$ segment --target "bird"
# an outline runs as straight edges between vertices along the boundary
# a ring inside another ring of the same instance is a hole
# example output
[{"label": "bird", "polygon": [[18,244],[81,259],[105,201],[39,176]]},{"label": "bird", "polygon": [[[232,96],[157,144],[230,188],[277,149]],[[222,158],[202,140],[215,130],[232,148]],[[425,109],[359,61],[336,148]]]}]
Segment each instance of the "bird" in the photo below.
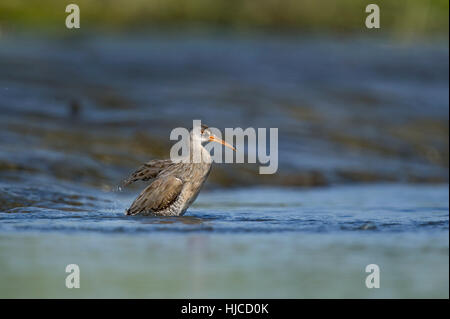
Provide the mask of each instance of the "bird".
[{"label": "bird", "polygon": [[[125,214],[131,216],[137,215],[148,216],[182,216],[188,208],[196,199],[204,183],[208,177],[212,166],[212,160],[208,151],[204,148],[203,144],[209,142],[217,142],[236,151],[234,147],[212,133],[209,127],[201,124],[200,134],[195,134],[193,129],[190,133],[189,138],[190,155],[188,160],[182,160],[174,162],[170,159],[157,160],[152,160],[144,164],[122,182],[122,186],[126,186],[137,181],[145,181],[152,180],[151,184],[146,187],[138,196],[127,210]],[[193,155],[197,150],[202,158],[198,161],[193,161]]]}]

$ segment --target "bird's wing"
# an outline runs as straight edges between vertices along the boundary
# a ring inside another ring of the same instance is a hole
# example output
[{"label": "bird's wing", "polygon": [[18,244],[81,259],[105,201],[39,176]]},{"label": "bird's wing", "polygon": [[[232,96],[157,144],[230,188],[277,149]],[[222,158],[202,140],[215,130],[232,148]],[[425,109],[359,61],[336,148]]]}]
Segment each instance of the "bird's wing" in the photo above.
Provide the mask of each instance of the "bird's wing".
[{"label": "bird's wing", "polygon": [[167,176],[165,177],[159,177],[146,188],[142,192],[136,199],[127,211],[126,215],[135,215],[145,211],[146,212],[156,212],[164,209],[170,206],[176,199],[181,192],[183,185],[182,181],[178,178],[173,176]]},{"label": "bird's wing", "polygon": [[121,186],[124,187],[134,182],[139,180],[146,181],[155,178],[160,172],[168,167],[174,163],[169,159],[165,160],[152,160],[144,164],[140,167],[126,179],[122,182]]}]

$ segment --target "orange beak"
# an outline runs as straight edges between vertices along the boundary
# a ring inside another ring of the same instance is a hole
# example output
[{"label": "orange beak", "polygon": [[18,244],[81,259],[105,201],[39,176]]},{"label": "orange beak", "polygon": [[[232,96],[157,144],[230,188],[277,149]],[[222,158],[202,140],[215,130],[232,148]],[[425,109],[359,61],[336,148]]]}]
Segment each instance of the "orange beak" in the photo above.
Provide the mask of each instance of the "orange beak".
[{"label": "orange beak", "polygon": [[210,136],[209,139],[210,141],[217,142],[227,147],[232,149],[232,150],[236,151],[236,149],[231,145],[223,140],[218,138],[214,136]]}]

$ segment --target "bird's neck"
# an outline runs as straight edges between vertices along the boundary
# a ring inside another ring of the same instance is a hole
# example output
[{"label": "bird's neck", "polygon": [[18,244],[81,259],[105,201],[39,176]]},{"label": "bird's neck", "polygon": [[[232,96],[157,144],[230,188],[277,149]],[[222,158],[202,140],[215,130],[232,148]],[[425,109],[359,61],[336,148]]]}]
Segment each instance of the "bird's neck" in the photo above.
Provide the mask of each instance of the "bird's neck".
[{"label": "bird's neck", "polygon": [[191,142],[190,145],[190,159],[191,163],[206,163],[210,164],[212,161],[210,154],[201,143],[195,142]]}]

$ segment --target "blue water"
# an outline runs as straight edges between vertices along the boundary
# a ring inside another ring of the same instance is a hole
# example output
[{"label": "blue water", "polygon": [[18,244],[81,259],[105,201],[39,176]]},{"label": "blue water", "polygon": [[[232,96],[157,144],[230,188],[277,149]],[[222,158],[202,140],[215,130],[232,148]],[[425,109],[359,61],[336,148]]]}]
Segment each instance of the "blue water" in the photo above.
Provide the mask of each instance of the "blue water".
[{"label": "blue water", "polygon": [[3,200],[14,202],[14,196],[25,202],[29,199],[29,205],[7,209],[1,213],[0,231],[7,232],[21,231],[66,232],[125,233],[130,234],[160,231],[169,232],[189,232],[240,233],[244,232],[259,233],[309,232],[326,233],[361,231],[372,231],[378,233],[407,232],[433,232],[448,231],[448,186],[422,186],[391,184],[324,187],[312,190],[291,188],[240,188],[229,190],[205,191],[184,217],[161,217],[125,216],[124,212],[136,195],[131,192],[124,194],[117,192],[103,192],[93,189],[88,192],[62,184],[58,185],[13,185],[9,184],[0,184]]},{"label": "blue water", "polygon": [[[46,185],[46,196],[31,204],[44,185],[26,185],[1,185],[2,194],[23,198],[27,193],[30,206],[13,208],[0,213],[0,296],[5,297],[187,297],[268,297],[317,298],[352,297],[379,298],[448,297],[448,210],[448,186],[391,185],[387,184],[346,186],[313,189],[281,188],[253,188],[202,192],[197,201],[184,217],[129,217],[124,215],[124,210],[136,194],[79,189],[65,185]],[[82,288],[75,291],[64,288],[65,264],[78,263],[82,276]],[[381,268],[381,289],[365,288],[365,266],[374,263]]]},{"label": "blue water", "polygon": [[[448,40],[398,44],[396,39],[307,37],[300,35],[155,34],[90,36],[65,39],[17,36],[7,33],[0,40],[0,297],[115,297],[194,298],[198,297],[375,298],[449,298],[448,102]],[[145,185],[138,184],[122,192],[114,191],[121,180],[142,163],[155,158],[168,158],[170,148],[169,133],[175,127],[191,127],[193,118],[220,129],[227,127],[279,128],[279,171],[273,175],[258,175],[258,165],[215,165],[197,201],[182,218],[124,216],[124,211]],[[372,290],[365,287],[365,266],[375,263],[380,266],[381,288]],[[65,266],[78,263],[81,273],[81,289],[65,288]]]}]

